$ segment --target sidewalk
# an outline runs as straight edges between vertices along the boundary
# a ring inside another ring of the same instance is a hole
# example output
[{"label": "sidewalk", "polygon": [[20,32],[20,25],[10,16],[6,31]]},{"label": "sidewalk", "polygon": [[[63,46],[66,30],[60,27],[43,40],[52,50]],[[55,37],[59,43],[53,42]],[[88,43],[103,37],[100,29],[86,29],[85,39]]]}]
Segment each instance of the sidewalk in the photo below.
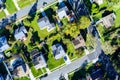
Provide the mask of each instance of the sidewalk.
[{"label": "sidewalk", "polygon": [[18,11],[19,9],[20,11],[20,8],[18,4],[17,5],[17,0],[13,0],[14,3]]},{"label": "sidewalk", "polygon": [[7,16],[10,15],[7,9],[3,9],[5,13]]}]

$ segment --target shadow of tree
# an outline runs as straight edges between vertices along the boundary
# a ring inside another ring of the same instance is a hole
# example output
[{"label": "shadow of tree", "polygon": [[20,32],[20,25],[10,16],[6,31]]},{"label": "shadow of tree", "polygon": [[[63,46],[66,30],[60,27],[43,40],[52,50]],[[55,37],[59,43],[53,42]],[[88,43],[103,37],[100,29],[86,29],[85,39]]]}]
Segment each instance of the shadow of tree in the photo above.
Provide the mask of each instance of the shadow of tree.
[{"label": "shadow of tree", "polygon": [[33,5],[28,14],[29,18],[28,20],[31,22],[32,20],[33,22],[34,17],[35,19],[37,9],[38,1],[39,0],[36,0],[36,1]]}]

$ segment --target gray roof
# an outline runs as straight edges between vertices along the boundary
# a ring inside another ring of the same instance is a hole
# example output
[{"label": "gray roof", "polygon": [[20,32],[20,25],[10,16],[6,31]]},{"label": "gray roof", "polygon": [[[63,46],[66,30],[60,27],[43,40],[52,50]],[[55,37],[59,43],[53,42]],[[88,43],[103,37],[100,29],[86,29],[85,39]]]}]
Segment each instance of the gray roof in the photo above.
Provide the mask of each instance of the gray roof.
[{"label": "gray roof", "polygon": [[0,52],[2,52],[7,49],[9,48],[9,46],[7,42],[7,40],[5,36],[1,36],[3,37],[0,37]]},{"label": "gray roof", "polygon": [[47,64],[44,58],[44,57],[41,52],[38,53],[33,55],[32,57],[32,61],[36,69],[43,68],[41,67],[46,67]]},{"label": "gray roof", "polygon": [[47,27],[50,23],[48,17],[45,16],[45,17],[38,19],[38,22],[37,20],[39,27],[40,25],[40,29],[43,29]]},{"label": "gray roof", "polygon": [[103,23],[106,28],[107,28],[111,27],[114,23],[114,19],[116,18],[114,13],[112,13],[102,18]]},{"label": "gray roof", "polygon": [[63,57],[65,54],[65,52],[62,46],[63,45],[58,44],[54,44],[56,45],[51,46],[52,52],[55,58],[55,59],[59,59]]},{"label": "gray roof", "polygon": [[17,28],[14,33],[14,36],[16,40],[20,40],[18,39],[22,40],[24,36],[25,37],[27,35],[24,35],[28,32],[27,31],[24,26]]},{"label": "gray roof", "polygon": [[39,21],[37,21],[40,28],[41,29],[45,29],[46,27],[48,32],[54,29],[55,28],[55,24],[54,23],[50,23],[50,22],[47,16],[44,17],[37,20]]},{"label": "gray roof", "polygon": [[62,19],[62,18],[67,16],[67,13],[68,9],[65,5],[65,7],[58,9],[57,12],[60,19]]}]

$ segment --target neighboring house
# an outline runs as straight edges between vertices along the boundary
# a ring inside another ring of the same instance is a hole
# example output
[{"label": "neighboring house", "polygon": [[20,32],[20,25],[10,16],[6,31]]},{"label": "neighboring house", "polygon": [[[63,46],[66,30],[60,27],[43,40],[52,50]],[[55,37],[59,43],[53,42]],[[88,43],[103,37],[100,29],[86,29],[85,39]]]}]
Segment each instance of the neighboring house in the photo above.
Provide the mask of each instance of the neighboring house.
[{"label": "neighboring house", "polygon": [[111,27],[114,23],[114,21],[116,17],[114,13],[112,13],[102,18],[102,21],[105,27],[107,28]]},{"label": "neighboring house", "polygon": [[54,29],[55,28],[55,24],[54,23],[50,23],[50,22],[47,16],[45,16],[37,20],[39,26],[41,30],[45,29],[46,27],[48,32]]},{"label": "neighboring house", "polygon": [[81,47],[85,47],[85,42],[82,36],[83,35],[80,35],[78,36],[74,39],[72,41],[73,44],[75,49],[77,49]]},{"label": "neighboring house", "polygon": [[74,22],[76,17],[75,16],[73,11],[68,9],[67,6],[65,6],[61,8],[56,11],[58,15],[58,17],[60,20],[64,18],[64,17],[68,19],[68,21],[73,22]]},{"label": "neighboring house", "polygon": [[0,61],[1,63],[4,59],[4,57],[3,53],[0,53]]},{"label": "neighboring house", "polygon": [[35,68],[38,69],[42,68],[47,66],[46,60],[44,58],[43,54],[40,52],[34,52],[34,54],[32,54],[32,61],[34,65]]},{"label": "neighboring house", "polygon": [[16,29],[15,28],[14,35],[15,39],[18,40],[26,40],[27,35],[26,37],[27,31],[24,26],[22,26],[20,27]]},{"label": "neighboring house", "polygon": [[56,11],[60,20],[65,17],[67,17],[68,13],[69,10],[68,10],[67,6],[65,6],[61,8]]},{"label": "neighboring house", "polygon": [[95,3],[99,4],[99,5],[103,3],[104,0],[90,0],[91,3],[95,2]]},{"label": "neighboring house", "polygon": [[7,40],[5,36],[1,36],[3,37],[0,37],[0,52],[3,52],[4,51],[10,47],[7,42]]},{"label": "neighboring house", "polygon": [[103,73],[101,69],[97,69],[97,70],[90,74],[89,74],[86,76],[86,80],[104,80],[103,77]]},{"label": "neighboring house", "polygon": [[65,54],[65,52],[61,44],[56,44],[52,46],[51,47],[53,56],[54,54],[55,59],[59,59],[63,57]]},{"label": "neighboring house", "polygon": [[9,68],[13,73],[14,77],[20,78],[26,76],[30,75],[29,74],[29,68],[27,64],[25,63],[21,57],[17,57],[19,58],[15,58],[11,60],[8,67],[9,67]]}]

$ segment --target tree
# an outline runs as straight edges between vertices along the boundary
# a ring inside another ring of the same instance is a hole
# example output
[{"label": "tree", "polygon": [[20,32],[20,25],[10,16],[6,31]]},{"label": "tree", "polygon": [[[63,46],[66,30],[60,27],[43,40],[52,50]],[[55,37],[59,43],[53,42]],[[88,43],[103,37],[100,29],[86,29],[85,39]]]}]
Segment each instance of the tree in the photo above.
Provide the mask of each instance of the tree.
[{"label": "tree", "polygon": [[69,35],[74,38],[80,33],[80,31],[76,24],[77,23],[72,23],[74,24],[67,24],[63,30],[63,34],[64,33],[68,36]]},{"label": "tree", "polygon": [[79,21],[79,26],[81,26],[77,28],[82,29],[83,29],[87,28],[90,24],[90,19],[88,17],[84,16],[82,16]]},{"label": "tree", "polygon": [[120,0],[107,0],[109,4],[110,3],[117,4]]},{"label": "tree", "polygon": [[99,7],[97,3],[93,3],[92,6],[91,11],[93,15],[98,13],[99,11]]}]

